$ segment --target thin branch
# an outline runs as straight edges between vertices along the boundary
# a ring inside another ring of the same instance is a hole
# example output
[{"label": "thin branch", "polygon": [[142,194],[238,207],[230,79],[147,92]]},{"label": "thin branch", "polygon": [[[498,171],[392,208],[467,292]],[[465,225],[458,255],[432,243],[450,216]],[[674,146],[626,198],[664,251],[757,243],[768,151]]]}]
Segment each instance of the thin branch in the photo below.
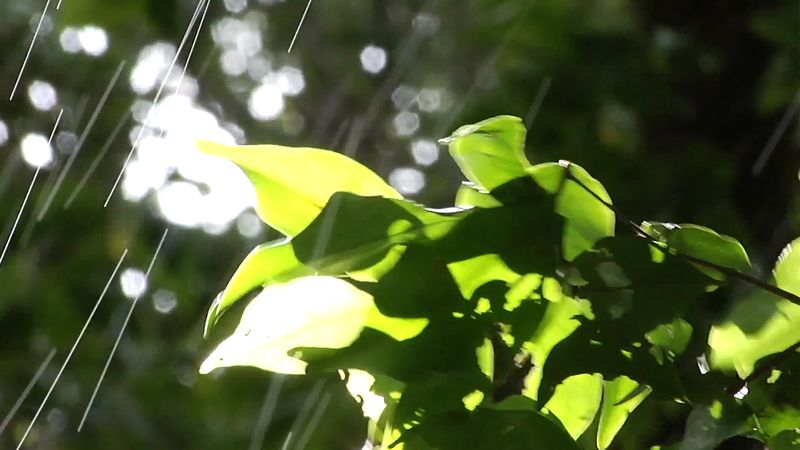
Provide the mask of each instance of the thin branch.
[{"label": "thin branch", "polygon": [[[692,263],[712,269],[731,277],[750,284],[778,296],[795,304],[800,305],[800,297],[790,292],[768,283],[743,272],[708,261],[698,257],[679,252],[673,248],[676,255]],[[640,226],[635,222],[628,218],[625,214],[612,204],[606,201],[575,177],[572,173],[570,163],[566,163],[567,178],[576,183],[604,205],[615,213],[616,217],[621,221],[632,227],[634,230],[648,240],[651,246],[666,254],[667,250],[655,239]]]}]

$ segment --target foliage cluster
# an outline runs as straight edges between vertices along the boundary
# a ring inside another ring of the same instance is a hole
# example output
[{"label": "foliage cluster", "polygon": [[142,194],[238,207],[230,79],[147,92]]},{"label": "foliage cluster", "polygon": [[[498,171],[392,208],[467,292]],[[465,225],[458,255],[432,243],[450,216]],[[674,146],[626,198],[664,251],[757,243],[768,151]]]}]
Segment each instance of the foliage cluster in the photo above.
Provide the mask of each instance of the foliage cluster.
[{"label": "foliage cluster", "polygon": [[800,339],[800,257],[791,243],[777,260],[771,281],[762,281],[739,241],[698,225],[632,221],[613,204],[605,188],[582,167],[566,161],[531,165],[524,154],[526,128],[517,117],[502,116],[461,127],[443,141],[466,178],[451,209],[431,209],[407,200],[366,167],[336,152],[309,148],[200,144],[202,151],[232,160],[245,171],[257,191],[259,217],[288,237],[255,247],[211,306],[206,323],[207,334],[229,308],[255,290],[261,290],[248,304],[235,331],[216,347],[200,368],[205,373],[220,367],[246,365],[284,374],[339,372],[369,420],[369,438],[374,444],[400,449],[609,449],[632,413],[647,404],[682,411],[686,426],[666,431],[653,446],[686,450],[713,449],[731,436],[745,436],[766,443],[772,450],[799,448],[800,360],[795,350]]}]

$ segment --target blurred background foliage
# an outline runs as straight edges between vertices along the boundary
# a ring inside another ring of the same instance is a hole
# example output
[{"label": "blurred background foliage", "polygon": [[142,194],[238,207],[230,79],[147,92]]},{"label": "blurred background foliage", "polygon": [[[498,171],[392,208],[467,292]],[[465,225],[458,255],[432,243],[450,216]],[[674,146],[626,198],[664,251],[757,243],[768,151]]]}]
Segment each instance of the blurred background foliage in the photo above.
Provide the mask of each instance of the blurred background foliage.
[{"label": "blurred background foliage", "polygon": [[[282,448],[290,431],[289,448],[360,449],[366,436],[359,410],[336,379],[276,378],[255,369],[234,368],[199,377],[196,368],[212,345],[201,338],[206,308],[254,243],[280,237],[260,224],[252,211],[253,196],[241,173],[220,161],[204,159],[191,146],[195,139],[335,148],[365,162],[407,196],[432,206],[451,205],[461,174],[435,141],[461,125],[499,114],[519,115],[529,126],[527,149],[532,162],[569,159],[581,164],[605,184],[618,206],[634,218],[700,223],[742,240],[758,268],[768,268],[782,246],[799,234],[797,83],[800,64],[797,2],[744,0],[735,2],[590,0],[314,1],[290,54],[287,50],[307,3],[300,0],[211,0],[205,17],[194,0],[62,0],[58,11],[51,1],[13,100],[8,100],[46,1],[0,1],[0,206],[0,231],[5,243],[37,166],[43,166],[0,269],[0,415],[4,418],[52,347],[58,352],[0,439],[0,447],[11,448],[23,434],[124,248],[130,249],[120,272],[25,444],[27,448],[203,449]],[[655,435],[680,435],[684,418],[675,411],[642,410],[633,415],[617,441],[618,448],[644,449]],[[133,298],[142,295],[83,431],[75,430]],[[165,227],[171,228],[148,282],[141,278]],[[102,207],[138,135],[141,139],[107,208]],[[93,122],[92,116],[122,60],[122,74]],[[193,16],[198,35],[189,34],[171,73],[168,67]],[[62,107],[63,116],[51,146],[46,139]],[[148,115],[162,79],[167,80],[157,107]]]}]

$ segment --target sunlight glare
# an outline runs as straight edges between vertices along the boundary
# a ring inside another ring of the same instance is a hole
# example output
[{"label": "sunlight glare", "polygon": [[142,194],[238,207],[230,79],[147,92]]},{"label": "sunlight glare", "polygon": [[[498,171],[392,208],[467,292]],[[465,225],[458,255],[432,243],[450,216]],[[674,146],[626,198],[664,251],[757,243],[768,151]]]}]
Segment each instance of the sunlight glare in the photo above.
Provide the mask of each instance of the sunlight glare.
[{"label": "sunlight glare", "polygon": [[0,120],[0,146],[2,146],[6,144],[9,138],[9,131],[8,127],[4,121]]},{"label": "sunlight glare", "polygon": [[252,91],[248,103],[248,109],[252,117],[260,121],[269,121],[275,119],[283,112],[285,105],[283,94],[278,86],[269,82],[263,83]]},{"label": "sunlight glare", "polygon": [[50,83],[39,80],[35,80],[29,85],[28,94],[29,99],[33,107],[41,111],[50,111],[57,103],[57,93],[54,87]]},{"label": "sunlight glare", "polygon": [[93,25],[86,25],[78,33],[78,40],[85,54],[96,57],[103,55],[107,51],[109,43],[108,35],[103,28]]},{"label": "sunlight glare", "polygon": [[156,42],[156,43],[146,46],[140,51],[135,65],[131,72],[129,80],[132,88],[137,94],[142,95],[147,93],[154,89],[156,85],[169,69],[170,64],[175,55],[176,49],[174,45],[163,42]]},{"label": "sunlight glare", "polygon": [[387,53],[383,48],[372,45],[364,47],[359,56],[362,68],[362,69],[371,74],[378,74],[386,67],[387,61]]},{"label": "sunlight glare", "polygon": [[135,268],[127,268],[120,274],[120,283],[123,295],[131,299],[135,299],[147,290],[147,282],[145,274],[142,270]]},{"label": "sunlight glare", "polygon": [[53,162],[53,150],[46,136],[36,133],[29,133],[22,139],[20,148],[23,158],[27,164],[35,168],[47,167]]}]

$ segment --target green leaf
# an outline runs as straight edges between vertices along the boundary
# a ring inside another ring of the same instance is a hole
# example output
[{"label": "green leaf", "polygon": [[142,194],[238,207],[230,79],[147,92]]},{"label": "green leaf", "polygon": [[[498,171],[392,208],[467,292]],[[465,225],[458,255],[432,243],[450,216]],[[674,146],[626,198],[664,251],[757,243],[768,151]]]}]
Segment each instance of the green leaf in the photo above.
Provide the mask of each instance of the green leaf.
[{"label": "green leaf", "polygon": [[471,299],[478,288],[493,280],[501,280],[510,284],[520,278],[520,275],[508,268],[499,255],[493,254],[487,254],[461,261],[450,263],[447,267],[465,299]]},{"label": "green leaf", "polygon": [[800,425],[800,409],[794,406],[778,407],[769,407],[765,410],[758,413],[758,421],[759,429],[765,436],[770,437],[777,436],[781,431],[797,429]]},{"label": "green leaf", "polygon": [[[756,362],[760,359],[771,354],[780,352],[800,341],[800,306],[778,296],[760,290],[754,292],[735,304],[725,320],[712,328],[709,337],[709,345],[712,350],[711,361],[714,367],[725,370],[735,369],[742,378],[753,372]],[[794,250],[800,245],[800,238],[786,246],[778,258],[773,273],[775,284],[780,288],[796,295],[800,295],[800,252]]]},{"label": "green leaf", "polygon": [[540,368],[534,371],[526,380],[524,394],[535,400],[539,400],[539,391],[542,378],[542,370],[551,352],[555,346],[569,336],[579,327],[581,323],[578,319],[582,316],[590,313],[588,304],[577,299],[564,297],[556,301],[552,300],[548,303],[544,314],[535,331],[522,346],[526,351],[532,354],[535,362]]},{"label": "green leaf", "polygon": [[[682,353],[687,347],[691,340],[693,329],[691,325],[682,319],[675,319],[673,322],[660,325],[645,335],[646,339],[654,346],[653,350],[659,352],[664,352],[673,359]],[[659,353],[662,364],[665,359],[663,353]]]},{"label": "green leaf", "polygon": [[202,152],[231,160],[243,169],[255,188],[258,199],[256,212],[268,225],[288,236],[296,236],[314,220],[335,192],[348,192],[365,196],[379,196],[398,199],[403,197],[376,174],[358,162],[336,152],[311,148],[296,148],[272,145],[230,146],[200,140],[198,147]]},{"label": "green leaf", "polygon": [[768,441],[767,447],[771,450],[800,450],[800,429],[796,428],[788,429],[781,432],[776,436]]},{"label": "green leaf", "polygon": [[499,206],[502,204],[498,200],[491,196],[489,192],[473,183],[467,182],[463,182],[457,192],[454,206],[462,208],[476,207],[485,208],[490,208]]},{"label": "green leaf", "polygon": [[477,361],[481,371],[489,381],[494,381],[494,371],[495,357],[493,345],[490,339],[486,338],[480,346],[476,348],[476,353]]},{"label": "green leaf", "polygon": [[[708,228],[690,224],[682,224],[674,228],[668,229],[665,236],[667,245],[680,253],[699,258],[741,272],[748,272],[751,267],[748,255],[742,245],[734,238],[719,234]],[[724,280],[724,275],[715,270],[700,266],[696,266],[700,270],[717,279]]]},{"label": "green leaf", "polygon": [[530,165],[524,154],[524,145],[526,132],[521,119],[513,116],[498,116],[475,124],[463,126],[457,129],[450,137],[442,139],[441,143],[448,144],[451,155],[463,172],[467,179],[490,191],[499,186],[511,180],[525,176],[525,168]]},{"label": "green leaf", "polygon": [[408,431],[401,437],[401,441],[405,441],[415,436],[421,438],[429,445],[439,450],[490,449],[507,450],[578,450],[578,446],[562,428],[539,413],[532,411],[499,410],[484,408],[479,408],[472,413],[462,412],[451,412],[435,415]]},{"label": "green leaf", "polygon": [[[563,250],[565,259],[570,262],[583,252],[592,248],[600,239],[614,235],[615,223],[615,214],[609,207],[595,197],[592,193],[607,203],[611,204],[611,198],[600,182],[594,178],[583,168],[575,164],[565,161],[557,163],[544,163],[528,168],[527,173],[545,190],[556,195],[556,212],[566,219],[563,237]],[[567,177],[568,173],[575,180]]]},{"label": "green leaf", "polygon": [[640,388],[640,384],[624,376],[603,382],[603,398],[598,427],[597,442],[598,449],[603,450],[610,446],[614,438],[622,427],[630,414],[649,394],[651,390],[647,388]]},{"label": "green leaf", "polygon": [[696,405],[688,416],[684,437],[678,450],[712,450],[725,440],[746,431],[749,414],[747,410],[732,399],[728,398],[722,400],[717,400],[709,405]]},{"label": "green leaf", "polygon": [[426,319],[394,319],[383,316],[375,307],[370,295],[356,288],[346,281],[334,277],[310,276],[298,278],[283,284],[274,284],[266,288],[247,306],[234,333],[220,344],[201,365],[200,372],[205,374],[217,368],[243,365],[257,367],[274,372],[292,374],[304,374],[306,363],[289,353],[293,349],[299,347],[343,348],[352,343],[366,326],[380,330],[398,340],[408,339],[420,333],[428,323]]},{"label": "green leaf", "polygon": [[226,287],[214,301],[209,309],[204,329],[204,336],[208,336],[211,329],[218,321],[222,314],[238,300],[254,289],[268,284],[288,281],[294,277],[314,274],[314,269],[300,263],[295,256],[293,248],[290,242],[286,240],[276,241],[258,246],[250,252],[240,265],[228,283]]},{"label": "green leaf", "polygon": [[545,406],[545,410],[556,416],[574,440],[578,439],[591,424],[600,406],[603,389],[603,378],[598,374],[580,374],[568,378],[555,388],[555,392]]},{"label": "green leaf", "polygon": [[[428,239],[440,236],[461,219],[458,215],[444,215],[429,211],[411,202],[377,197],[362,197],[347,193],[336,193],[319,215],[306,229],[293,239],[257,246],[242,262],[224,290],[214,301],[209,311],[205,326],[205,335],[217,323],[222,314],[243,296],[255,288],[277,282],[287,281],[295,277],[314,274],[327,275],[349,275],[356,280],[375,281],[398,262],[404,251],[403,245],[418,238]],[[324,242],[320,236],[327,236]]]}]

